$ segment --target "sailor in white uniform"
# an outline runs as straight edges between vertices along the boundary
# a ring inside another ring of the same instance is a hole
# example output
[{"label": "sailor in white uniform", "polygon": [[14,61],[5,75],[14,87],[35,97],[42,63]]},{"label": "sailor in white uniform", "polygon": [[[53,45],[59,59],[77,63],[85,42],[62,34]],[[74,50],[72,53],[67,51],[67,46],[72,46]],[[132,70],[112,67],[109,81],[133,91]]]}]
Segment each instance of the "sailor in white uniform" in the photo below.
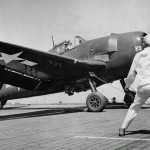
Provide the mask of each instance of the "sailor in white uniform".
[{"label": "sailor in white uniform", "polygon": [[120,129],[119,130],[119,136],[123,136],[125,135],[125,131],[128,127],[132,121],[136,116],[137,114],[140,110],[142,106],[145,102],[150,96],[150,35],[146,35],[143,39],[143,42],[145,42],[147,46],[144,50],[136,54],[134,58],[129,72],[126,80],[126,84],[125,89],[128,90],[131,85],[134,81],[135,77],[139,78],[138,79],[137,92],[134,101],[131,105],[127,113],[123,123]]}]

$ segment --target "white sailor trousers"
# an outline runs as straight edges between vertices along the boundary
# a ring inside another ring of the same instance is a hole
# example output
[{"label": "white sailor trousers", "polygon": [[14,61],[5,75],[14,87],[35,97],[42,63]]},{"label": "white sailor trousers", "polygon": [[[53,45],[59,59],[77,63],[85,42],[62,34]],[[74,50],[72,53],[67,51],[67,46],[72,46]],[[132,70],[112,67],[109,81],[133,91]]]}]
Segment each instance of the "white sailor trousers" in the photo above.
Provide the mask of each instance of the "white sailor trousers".
[{"label": "white sailor trousers", "polygon": [[150,96],[150,84],[145,84],[147,85],[144,85],[137,87],[137,93],[136,93],[134,101],[131,105],[129,109],[122,125],[122,129],[123,128],[127,129],[130,124],[134,118],[135,118],[137,114],[140,110],[142,106],[145,102]]}]

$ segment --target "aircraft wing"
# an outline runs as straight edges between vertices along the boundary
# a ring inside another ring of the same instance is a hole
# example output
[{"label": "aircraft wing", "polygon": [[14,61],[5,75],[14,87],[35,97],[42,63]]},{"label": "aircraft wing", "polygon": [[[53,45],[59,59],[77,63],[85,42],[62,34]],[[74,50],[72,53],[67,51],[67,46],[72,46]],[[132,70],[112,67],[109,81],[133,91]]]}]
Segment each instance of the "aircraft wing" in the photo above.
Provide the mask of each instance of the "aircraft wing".
[{"label": "aircraft wing", "polygon": [[46,86],[46,85],[50,84],[51,81],[58,80],[66,80],[70,78],[77,78],[81,76],[83,76],[83,74],[89,70],[90,71],[93,67],[97,65],[102,67],[102,68],[106,67],[104,62],[95,62],[83,61],[61,55],[53,54],[32,49],[19,46],[7,43],[1,42],[0,43],[0,82],[8,84],[26,89],[34,91],[39,90],[44,90]]}]

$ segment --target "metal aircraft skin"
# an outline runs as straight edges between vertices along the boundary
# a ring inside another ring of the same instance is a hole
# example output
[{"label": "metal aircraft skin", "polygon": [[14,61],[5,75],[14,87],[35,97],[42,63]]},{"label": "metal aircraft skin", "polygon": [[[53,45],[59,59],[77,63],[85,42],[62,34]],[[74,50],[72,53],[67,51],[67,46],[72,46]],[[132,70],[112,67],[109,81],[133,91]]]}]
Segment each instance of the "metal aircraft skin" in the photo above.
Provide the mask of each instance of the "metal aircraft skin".
[{"label": "metal aircraft skin", "polygon": [[[89,111],[102,111],[105,106],[107,101],[105,97],[100,93],[95,88],[103,84],[112,82],[116,80],[120,80],[124,90],[124,78],[126,78],[135,54],[143,49],[147,45],[144,45],[142,39],[147,33],[139,31],[133,31],[135,32],[130,32],[118,34],[114,33],[110,34],[110,36],[103,37],[87,41],[83,40],[81,37],[77,36],[80,42],[80,44],[70,49],[66,47],[70,44],[69,41],[65,41],[57,45],[54,45],[53,49],[47,52],[37,50],[23,47],[4,42],[0,42],[0,95],[1,109],[5,105],[8,100],[48,94],[62,92],[72,95],[76,92],[80,92],[85,91],[91,89],[92,93],[88,95],[86,102]],[[127,105],[131,104],[133,100],[133,97],[129,97],[128,92],[125,96],[124,100]],[[129,94],[135,94],[129,91]]]}]

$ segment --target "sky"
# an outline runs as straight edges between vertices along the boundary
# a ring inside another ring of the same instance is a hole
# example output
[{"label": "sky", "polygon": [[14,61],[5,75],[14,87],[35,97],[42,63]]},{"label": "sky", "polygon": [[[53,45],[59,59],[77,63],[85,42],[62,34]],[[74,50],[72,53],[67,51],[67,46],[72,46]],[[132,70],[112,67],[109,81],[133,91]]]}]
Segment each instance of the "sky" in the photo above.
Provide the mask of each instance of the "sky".
[{"label": "sky", "polygon": [[[44,51],[47,51],[52,48],[52,43],[51,36],[53,36],[56,44],[64,40],[69,40],[74,41],[74,36],[79,35],[88,40],[104,36],[108,36],[112,33],[120,33],[134,31],[142,31],[150,33],[150,21],[149,17],[150,11],[149,7],[150,5],[150,0],[0,0],[0,41],[3,41]],[[83,92],[70,97],[62,93],[58,94],[55,94],[33,98],[24,99],[19,101],[27,103],[38,103],[42,102],[47,103],[60,101],[74,103],[74,102],[81,103],[85,102],[87,95],[90,91],[86,92]],[[124,94],[121,87],[119,82],[114,82],[113,84],[107,85],[102,86],[98,88],[98,91],[105,95],[109,99],[115,96],[118,101],[122,101]],[[108,88],[110,92],[108,93]]]}]

